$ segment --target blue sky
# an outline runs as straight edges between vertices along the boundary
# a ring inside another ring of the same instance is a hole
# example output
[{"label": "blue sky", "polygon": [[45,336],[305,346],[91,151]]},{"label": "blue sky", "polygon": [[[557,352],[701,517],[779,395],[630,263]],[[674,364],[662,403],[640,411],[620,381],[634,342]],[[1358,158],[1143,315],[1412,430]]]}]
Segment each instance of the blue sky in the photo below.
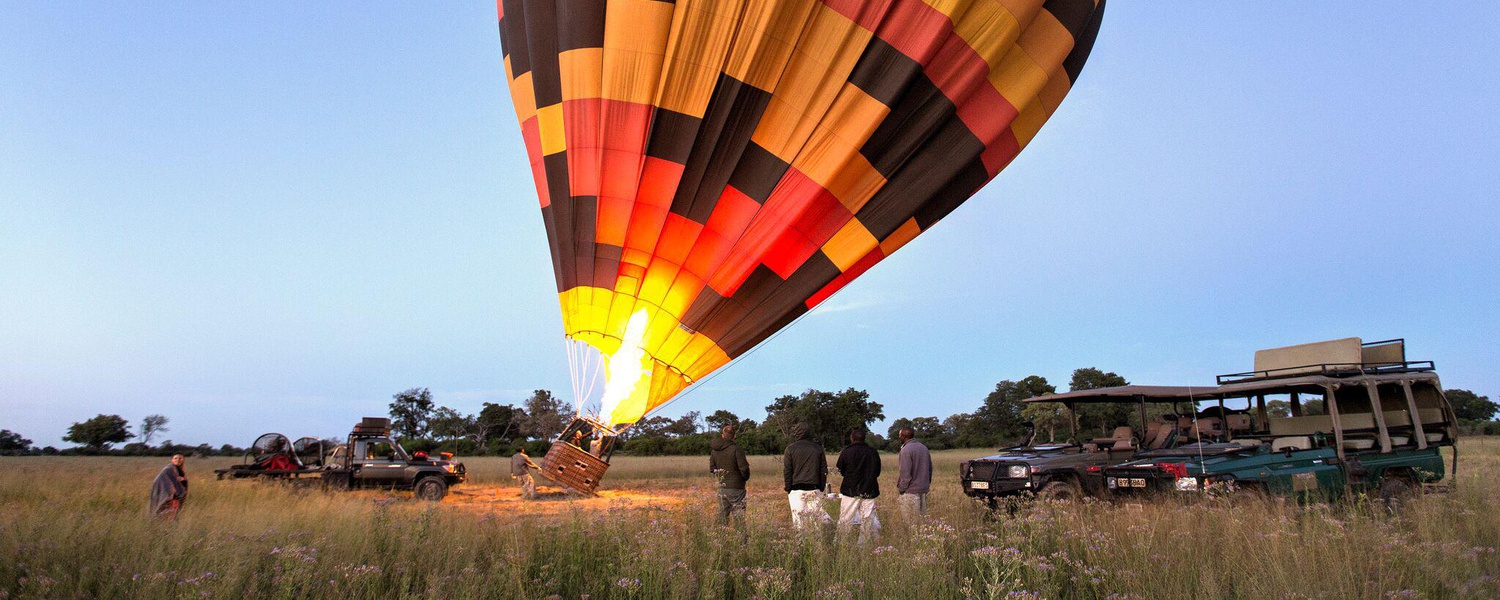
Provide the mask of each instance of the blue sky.
[{"label": "blue sky", "polygon": [[[0,26],[0,302],[0,427],[57,446],[68,425],[99,413],[168,415],[173,441],[247,444],[260,432],[338,436],[359,416],[384,413],[392,393],[429,386],[439,403],[472,413],[484,402],[518,402],[538,387],[566,394],[570,384],[544,231],[504,78],[493,4],[6,3]],[[954,214],[779,336],[661,411],[668,416],[723,408],[758,419],[775,396],[811,389],[867,388],[890,418],[970,412],[997,381],[1040,374],[1063,388],[1073,368],[1095,365],[1144,384],[1210,383],[1217,373],[1247,370],[1254,349],[1337,337],[1406,338],[1412,358],[1436,360],[1446,385],[1500,398],[1499,240],[1493,178],[1500,156],[1498,4],[1114,2],[1083,76],[1053,120],[1006,171]]]}]

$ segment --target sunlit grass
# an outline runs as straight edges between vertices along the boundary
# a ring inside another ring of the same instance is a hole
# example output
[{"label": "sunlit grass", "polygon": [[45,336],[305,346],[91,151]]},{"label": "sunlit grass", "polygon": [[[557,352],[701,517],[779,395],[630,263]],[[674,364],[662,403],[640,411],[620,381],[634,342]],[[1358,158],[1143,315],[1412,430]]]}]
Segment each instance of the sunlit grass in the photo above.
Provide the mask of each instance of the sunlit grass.
[{"label": "sunlit grass", "polygon": [[[615,458],[604,488],[682,496],[681,505],[648,507],[553,501],[545,515],[517,503],[450,502],[434,505],[410,501],[403,492],[325,493],[315,488],[213,480],[210,471],[231,459],[190,460],[191,496],[179,523],[160,523],[144,517],[145,495],[160,458],[30,457],[0,459],[0,597],[197,597],[690,598],[951,598],[972,597],[1121,598],[1500,598],[1500,512],[1491,508],[1500,493],[1500,440],[1470,438],[1461,446],[1458,484],[1452,493],[1426,497],[1395,519],[1360,501],[1305,507],[1280,502],[1117,504],[1090,502],[1068,506],[1028,506],[1013,515],[993,515],[959,491],[956,463],[983,451],[937,452],[930,517],[907,520],[894,507],[895,456],[887,456],[879,511],[885,528],[879,542],[865,546],[823,535],[792,532],[776,457],[753,457],[747,525],[741,531],[713,526],[714,490],[705,457]],[[514,493],[505,458],[466,459],[473,478],[468,491]]]}]

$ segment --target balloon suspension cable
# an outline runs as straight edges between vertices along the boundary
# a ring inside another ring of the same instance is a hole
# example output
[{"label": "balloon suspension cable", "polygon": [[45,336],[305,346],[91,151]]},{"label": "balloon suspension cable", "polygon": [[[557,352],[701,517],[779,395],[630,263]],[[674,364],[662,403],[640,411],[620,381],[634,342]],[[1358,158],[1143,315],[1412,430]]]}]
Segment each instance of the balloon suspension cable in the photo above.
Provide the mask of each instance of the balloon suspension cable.
[{"label": "balloon suspension cable", "polygon": [[600,390],[600,380],[603,376],[605,359],[602,354],[586,342],[565,336],[564,343],[569,363],[570,381],[576,415],[585,416],[589,404]]}]

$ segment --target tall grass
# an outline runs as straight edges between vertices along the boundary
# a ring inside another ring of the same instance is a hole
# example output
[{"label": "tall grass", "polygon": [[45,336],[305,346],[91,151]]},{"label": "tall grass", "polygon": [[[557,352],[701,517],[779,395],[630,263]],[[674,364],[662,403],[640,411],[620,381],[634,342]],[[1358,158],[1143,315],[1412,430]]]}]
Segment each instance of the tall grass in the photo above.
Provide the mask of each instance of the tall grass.
[{"label": "tall grass", "polygon": [[[311,487],[213,480],[208,471],[231,460],[190,461],[191,496],[179,522],[162,524],[143,516],[145,496],[159,458],[26,457],[0,459],[0,598],[163,597],[295,598],[312,597],[576,598],[1192,598],[1500,598],[1500,511],[1500,440],[1464,439],[1458,484],[1452,493],[1425,497],[1397,518],[1359,501],[1305,507],[1279,502],[1027,505],[1012,515],[992,513],[961,495],[955,464],[975,451],[938,452],[930,515],[907,519],[894,508],[894,457],[888,457],[879,508],[884,530],[879,541],[865,546],[828,534],[791,531],[776,457],[753,457],[747,521],[740,529],[714,526],[714,490],[704,457],[617,458],[603,487],[686,499],[669,505],[552,501],[553,511],[533,511],[528,503],[471,501],[424,504],[385,492],[328,493]],[[470,459],[471,490],[515,493],[503,459]]]}]

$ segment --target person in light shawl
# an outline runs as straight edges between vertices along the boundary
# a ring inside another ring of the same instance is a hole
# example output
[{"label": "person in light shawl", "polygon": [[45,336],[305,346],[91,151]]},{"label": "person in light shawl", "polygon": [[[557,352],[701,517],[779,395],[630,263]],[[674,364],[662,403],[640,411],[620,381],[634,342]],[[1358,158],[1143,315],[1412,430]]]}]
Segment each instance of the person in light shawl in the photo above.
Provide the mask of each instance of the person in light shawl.
[{"label": "person in light shawl", "polygon": [[188,483],[183,467],[185,460],[181,454],[171,457],[171,463],[160,471],[153,482],[150,495],[150,503],[148,508],[151,515],[165,519],[169,518],[175,521],[187,494]]}]

